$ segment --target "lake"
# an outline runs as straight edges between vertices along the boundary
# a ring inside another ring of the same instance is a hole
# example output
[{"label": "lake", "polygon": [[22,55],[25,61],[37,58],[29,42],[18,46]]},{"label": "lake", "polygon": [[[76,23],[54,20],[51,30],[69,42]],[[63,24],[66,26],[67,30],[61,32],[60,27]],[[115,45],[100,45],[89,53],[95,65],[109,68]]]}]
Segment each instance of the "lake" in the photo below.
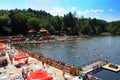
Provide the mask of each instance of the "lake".
[{"label": "lake", "polygon": [[[76,66],[76,67],[80,65],[89,62],[87,61],[92,61],[96,59],[102,57],[100,58],[108,59],[112,63],[119,64],[120,66],[120,36],[95,36],[97,37],[86,38],[80,39],[82,38],[76,38],[76,39],[72,41],[62,42],[55,42],[44,44],[25,44],[24,48],[25,48],[34,52],[36,52],[36,54],[42,53],[45,57],[49,57],[54,59],[62,61],[68,64],[72,64]],[[91,74],[100,78],[104,80],[120,80],[120,72],[117,73],[113,72],[103,69],[103,70],[94,74],[93,73],[93,72],[88,73]]]}]

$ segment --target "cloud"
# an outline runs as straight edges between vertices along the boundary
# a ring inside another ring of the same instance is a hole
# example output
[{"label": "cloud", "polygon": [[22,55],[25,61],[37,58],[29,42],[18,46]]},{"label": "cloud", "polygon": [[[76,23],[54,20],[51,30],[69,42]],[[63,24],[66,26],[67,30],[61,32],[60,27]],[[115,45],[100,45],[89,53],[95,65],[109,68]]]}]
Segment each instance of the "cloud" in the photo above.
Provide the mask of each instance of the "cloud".
[{"label": "cloud", "polygon": [[89,12],[96,13],[101,13],[105,11],[102,9],[94,9],[96,10],[93,9]]},{"label": "cloud", "polygon": [[56,15],[63,16],[64,14],[65,9],[60,7],[54,7],[54,8],[48,11],[50,13],[55,16]]},{"label": "cloud", "polygon": [[71,10],[74,11],[78,8],[75,7],[72,7]]},{"label": "cloud", "polygon": [[84,10],[86,11],[78,11],[77,14],[80,15],[87,14],[91,11],[87,10]]},{"label": "cloud", "polygon": [[118,16],[109,16],[106,18],[104,19],[109,22],[114,21],[120,20],[120,17]]},{"label": "cloud", "polygon": [[111,12],[115,11],[111,8],[107,11]]},{"label": "cloud", "polygon": [[93,13],[101,13],[105,11],[102,9],[91,9],[91,10],[79,11],[76,13],[79,15],[81,15]]}]

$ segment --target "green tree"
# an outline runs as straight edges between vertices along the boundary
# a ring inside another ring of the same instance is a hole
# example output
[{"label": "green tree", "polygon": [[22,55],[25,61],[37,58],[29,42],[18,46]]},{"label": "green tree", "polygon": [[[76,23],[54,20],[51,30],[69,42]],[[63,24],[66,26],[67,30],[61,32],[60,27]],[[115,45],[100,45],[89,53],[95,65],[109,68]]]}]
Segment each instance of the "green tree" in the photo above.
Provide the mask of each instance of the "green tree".
[{"label": "green tree", "polygon": [[95,28],[96,34],[100,34],[101,32],[101,27],[99,26],[95,26]]},{"label": "green tree", "polygon": [[5,26],[9,26],[11,23],[11,21],[8,15],[9,14],[3,13],[5,14],[0,15],[0,33],[4,32],[4,28]]},{"label": "green tree", "polygon": [[13,27],[12,28],[14,33],[17,34],[25,34],[27,27],[27,16],[22,12],[17,12],[19,13],[15,13],[13,17],[13,22],[12,20],[13,24]]},{"label": "green tree", "polygon": [[39,29],[39,19],[38,19],[34,17],[35,18],[31,17],[33,18],[28,19],[27,26],[28,24],[28,28],[34,28]]},{"label": "green tree", "polygon": [[120,28],[120,21],[115,21],[108,23],[108,25],[106,29],[113,34],[116,34],[120,32],[119,30]]},{"label": "green tree", "polygon": [[50,25],[52,24],[48,21],[50,20],[48,20],[44,18],[45,19],[40,19],[40,25],[38,25],[42,28],[43,28],[47,29],[51,34],[54,34],[55,30],[53,26],[54,25]]},{"label": "green tree", "polygon": [[66,16],[65,14],[63,19],[64,23],[64,27],[63,27],[67,35],[68,33],[68,36],[71,32],[71,34],[75,34],[76,32],[76,21],[74,16],[70,11]]},{"label": "green tree", "polygon": [[54,33],[58,35],[60,35],[62,26],[62,18],[58,16],[54,16],[56,17],[51,18],[50,22],[51,24],[51,26],[52,24],[55,30],[55,32]]},{"label": "green tree", "polygon": [[4,32],[4,34],[11,33],[9,32],[16,34],[25,34],[28,28],[33,28],[38,29],[42,27],[46,28],[51,34],[56,34],[56,32],[59,36],[62,32],[62,34],[73,35],[78,35],[80,33],[91,35],[98,35],[103,32],[107,32],[106,31],[110,32],[114,34],[119,34],[120,32],[120,21],[117,21],[107,22],[103,20],[94,18],[93,19],[89,18],[84,18],[84,16],[82,16],[79,18],[77,17],[75,12],[73,13],[69,12],[69,13],[64,15],[63,17],[57,16],[53,16],[49,13],[46,12],[42,10],[34,10],[30,8],[26,10],[25,9],[21,10],[20,9],[8,10],[0,10],[0,33]]}]

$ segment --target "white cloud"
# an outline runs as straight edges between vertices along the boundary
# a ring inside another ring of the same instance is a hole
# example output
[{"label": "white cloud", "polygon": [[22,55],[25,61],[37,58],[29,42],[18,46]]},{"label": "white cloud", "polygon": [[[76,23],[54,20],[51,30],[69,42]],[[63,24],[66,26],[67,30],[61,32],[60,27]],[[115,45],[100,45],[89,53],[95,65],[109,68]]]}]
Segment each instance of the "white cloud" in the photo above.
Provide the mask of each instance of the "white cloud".
[{"label": "white cloud", "polygon": [[111,12],[115,11],[111,8],[107,11]]},{"label": "white cloud", "polygon": [[54,8],[48,11],[50,13],[55,16],[55,15],[59,15],[60,16],[64,15],[64,13],[65,9],[60,7],[54,7]]},{"label": "white cloud", "polygon": [[93,9],[89,12],[96,13],[101,13],[105,11],[102,9],[94,9],[96,10]]},{"label": "white cloud", "polygon": [[105,11],[102,9],[91,9],[91,10],[79,11],[76,13],[79,15],[81,15],[93,13],[101,13]]},{"label": "white cloud", "polygon": [[75,7],[72,7],[71,10],[74,11],[78,8]]},{"label": "white cloud", "polygon": [[120,20],[120,17],[116,16],[112,17],[114,16],[108,16],[105,20],[109,22],[113,21]]},{"label": "white cloud", "polygon": [[66,9],[59,7],[54,7],[53,10],[53,12],[58,12],[56,13],[62,12]]},{"label": "white cloud", "polygon": [[86,11],[78,11],[77,14],[80,15],[87,14],[91,11],[87,10],[84,10]]}]

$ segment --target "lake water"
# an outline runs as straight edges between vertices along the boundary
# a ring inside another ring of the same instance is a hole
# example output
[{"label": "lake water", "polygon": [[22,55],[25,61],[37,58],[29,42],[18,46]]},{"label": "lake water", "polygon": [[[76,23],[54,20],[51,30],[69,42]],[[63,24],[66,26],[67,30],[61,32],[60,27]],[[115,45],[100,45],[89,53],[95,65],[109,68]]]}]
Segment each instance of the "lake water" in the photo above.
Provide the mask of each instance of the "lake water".
[{"label": "lake water", "polygon": [[[25,47],[30,50],[31,50],[37,54],[42,53],[44,56],[52,58],[58,60],[62,61],[68,64],[74,64],[76,67],[80,65],[81,64],[87,63],[88,61],[92,61],[96,59],[101,57],[102,58],[109,59],[111,63],[119,64],[120,66],[120,36],[99,36],[95,37],[87,38],[72,40],[74,41],[62,42],[56,42],[45,44],[26,44],[26,46]],[[91,71],[89,74],[91,74],[95,76],[99,77],[104,80],[120,80],[120,72],[117,73],[113,72],[103,69],[103,70],[95,74],[94,75]]]}]

